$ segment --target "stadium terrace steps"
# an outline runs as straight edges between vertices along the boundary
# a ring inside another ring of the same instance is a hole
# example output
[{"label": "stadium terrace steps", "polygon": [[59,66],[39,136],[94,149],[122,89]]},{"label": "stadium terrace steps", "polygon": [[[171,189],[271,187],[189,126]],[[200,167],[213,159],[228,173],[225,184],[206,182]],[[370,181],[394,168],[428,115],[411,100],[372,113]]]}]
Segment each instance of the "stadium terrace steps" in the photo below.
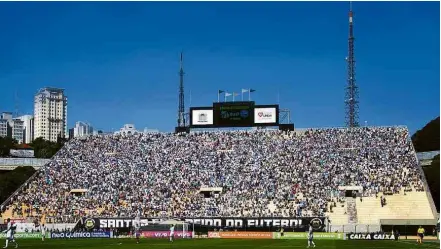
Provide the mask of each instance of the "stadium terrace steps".
[{"label": "stadium terrace steps", "polygon": [[429,201],[425,192],[407,192],[406,195],[402,194],[394,195],[386,195],[386,206],[381,207],[380,198],[380,194],[378,198],[374,197],[364,197],[362,203],[358,197],[357,200],[357,209],[360,224],[379,224],[380,219],[434,219]]},{"label": "stadium terrace steps", "polygon": [[348,223],[350,224],[354,224],[358,223],[358,218],[356,204],[356,200],[353,198],[346,198],[347,207],[348,219]]},{"label": "stadium terrace steps", "polygon": [[328,216],[331,221],[331,225],[344,225],[348,223],[348,216],[346,212],[345,213],[346,207],[347,206],[343,206],[343,208],[340,202],[336,205],[338,206],[333,208],[333,212],[331,213],[327,213]]}]

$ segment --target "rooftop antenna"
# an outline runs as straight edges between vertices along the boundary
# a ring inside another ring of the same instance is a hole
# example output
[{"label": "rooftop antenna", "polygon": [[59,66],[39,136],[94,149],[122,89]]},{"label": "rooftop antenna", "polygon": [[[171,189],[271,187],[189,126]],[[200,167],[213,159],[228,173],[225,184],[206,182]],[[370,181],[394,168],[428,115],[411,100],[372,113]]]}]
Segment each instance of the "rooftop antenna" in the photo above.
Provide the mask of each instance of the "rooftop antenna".
[{"label": "rooftop antenna", "polygon": [[15,104],[15,111],[14,115],[16,119],[19,115],[19,104],[18,93],[16,89],[15,92],[14,100]]},{"label": "rooftop antenna", "polygon": [[347,80],[345,105],[346,113],[345,111],[346,117],[346,127],[359,127],[358,116],[359,111],[358,90],[355,77],[355,67],[354,44],[355,38],[353,34],[353,19],[352,2],[350,2],[349,17],[349,27],[348,50],[348,56],[346,57],[347,65]]}]

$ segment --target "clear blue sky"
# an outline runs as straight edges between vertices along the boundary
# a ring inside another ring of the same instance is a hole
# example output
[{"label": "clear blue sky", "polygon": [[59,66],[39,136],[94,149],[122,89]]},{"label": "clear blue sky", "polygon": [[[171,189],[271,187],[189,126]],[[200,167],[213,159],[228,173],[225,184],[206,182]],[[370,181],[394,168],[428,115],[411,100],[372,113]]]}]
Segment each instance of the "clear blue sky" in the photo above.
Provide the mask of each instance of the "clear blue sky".
[{"label": "clear blue sky", "polygon": [[[18,91],[19,113],[33,113],[33,96],[38,89],[45,86],[65,88],[68,96],[68,123],[70,128],[78,121],[88,121],[96,128],[106,130],[119,129],[125,123],[134,123],[141,131],[145,126],[171,132],[177,120],[179,52],[184,49],[186,108],[191,98],[191,106],[207,106],[217,99],[217,89],[238,91],[242,88],[257,89],[253,97],[259,105],[276,103],[279,90],[281,107],[289,108],[296,127],[324,127],[344,125],[344,89],[346,82],[346,66],[349,2],[207,2],[203,3],[141,2],[27,2],[0,2],[0,84],[1,88],[0,111],[15,111],[14,96]],[[360,88],[360,124],[367,120],[369,125],[407,125],[412,133],[440,114],[440,2],[354,2],[355,53],[357,62],[357,81]]]}]

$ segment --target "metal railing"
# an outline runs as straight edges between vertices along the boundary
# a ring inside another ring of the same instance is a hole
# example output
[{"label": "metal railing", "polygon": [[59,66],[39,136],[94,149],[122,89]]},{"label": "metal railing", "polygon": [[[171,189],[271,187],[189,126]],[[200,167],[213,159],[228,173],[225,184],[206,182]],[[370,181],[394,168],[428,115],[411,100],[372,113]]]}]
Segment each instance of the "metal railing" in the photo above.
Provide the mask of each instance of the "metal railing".
[{"label": "metal railing", "polygon": [[51,160],[49,159],[29,158],[0,158],[0,166],[26,166],[41,167],[48,163]]}]

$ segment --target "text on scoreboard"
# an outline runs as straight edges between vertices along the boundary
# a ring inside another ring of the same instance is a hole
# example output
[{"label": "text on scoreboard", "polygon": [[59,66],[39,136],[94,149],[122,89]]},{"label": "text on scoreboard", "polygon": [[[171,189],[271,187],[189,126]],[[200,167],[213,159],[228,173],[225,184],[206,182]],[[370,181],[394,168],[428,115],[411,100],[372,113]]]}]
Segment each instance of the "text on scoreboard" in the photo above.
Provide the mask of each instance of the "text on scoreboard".
[{"label": "text on scoreboard", "polygon": [[213,104],[214,122],[217,127],[245,127],[253,125],[254,117],[254,102],[249,101],[247,102],[222,102]]}]

